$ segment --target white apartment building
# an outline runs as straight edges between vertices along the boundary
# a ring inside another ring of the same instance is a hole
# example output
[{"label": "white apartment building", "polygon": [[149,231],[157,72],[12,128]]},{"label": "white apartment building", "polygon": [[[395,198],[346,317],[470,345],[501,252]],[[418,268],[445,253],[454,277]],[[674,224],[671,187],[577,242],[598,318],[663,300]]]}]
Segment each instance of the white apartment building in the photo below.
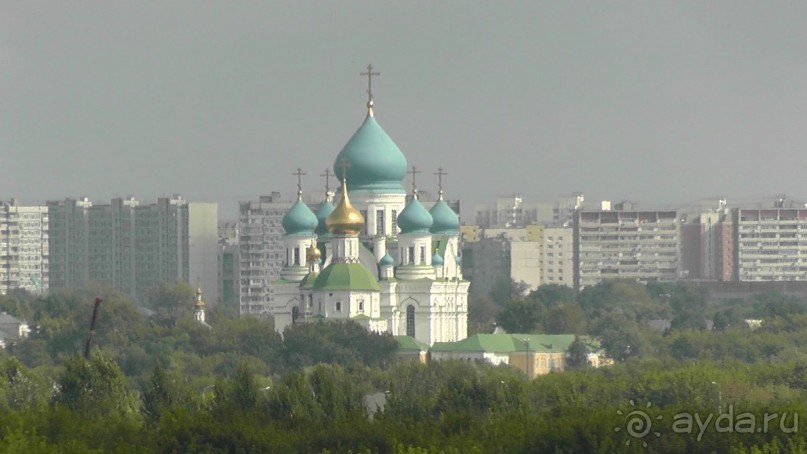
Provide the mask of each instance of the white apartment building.
[{"label": "white apartment building", "polygon": [[239,306],[240,314],[268,314],[272,290],[271,283],[279,278],[284,261],[285,251],[283,237],[282,218],[293,204],[295,200],[283,199],[279,192],[272,192],[271,195],[260,196],[258,201],[239,202],[239,273],[240,277]]},{"label": "white apartment building", "polygon": [[617,210],[581,210],[577,212],[574,224],[574,253],[575,265],[574,276],[575,288],[579,289],[594,285],[605,279],[630,279],[644,282],[651,281],[676,281],[679,276],[681,251],[681,229],[677,211],[634,211],[629,204],[617,204]]},{"label": "white apartment building", "polygon": [[9,290],[20,288],[35,293],[47,293],[49,284],[48,271],[48,257],[49,253],[48,238],[48,211],[46,206],[20,206],[14,198],[8,202],[0,201],[0,294],[7,294]]},{"label": "white apartment building", "polygon": [[574,283],[574,229],[569,226],[530,226],[540,234],[541,250],[541,260],[540,285],[552,284],[572,287]]},{"label": "white apartment building", "polygon": [[794,281],[807,280],[807,209],[787,208],[745,209],[736,207],[732,212],[734,244],[734,281]]}]

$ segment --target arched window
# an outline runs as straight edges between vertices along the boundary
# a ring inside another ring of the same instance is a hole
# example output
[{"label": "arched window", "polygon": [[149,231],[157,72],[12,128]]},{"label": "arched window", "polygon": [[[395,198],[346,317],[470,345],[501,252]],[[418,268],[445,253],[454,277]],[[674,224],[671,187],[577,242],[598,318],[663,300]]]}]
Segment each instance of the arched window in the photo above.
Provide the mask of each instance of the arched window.
[{"label": "arched window", "polygon": [[406,311],[406,335],[411,337],[415,337],[415,309],[413,305],[408,305]]}]

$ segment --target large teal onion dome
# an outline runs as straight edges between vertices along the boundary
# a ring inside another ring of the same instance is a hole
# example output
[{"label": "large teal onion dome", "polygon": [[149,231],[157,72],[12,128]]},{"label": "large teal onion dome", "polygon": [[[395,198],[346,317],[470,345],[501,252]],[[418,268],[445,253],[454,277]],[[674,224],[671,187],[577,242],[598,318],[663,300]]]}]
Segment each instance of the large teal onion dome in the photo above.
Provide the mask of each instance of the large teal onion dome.
[{"label": "large teal onion dome", "polygon": [[286,235],[302,235],[311,236],[317,226],[318,221],[316,216],[299,197],[298,200],[289,210],[282,219],[282,227],[284,228]]},{"label": "large teal onion dome", "polygon": [[394,265],[394,260],[392,256],[388,253],[386,253],[379,261],[378,263],[380,267],[390,267]]},{"label": "large teal onion dome", "polygon": [[[405,193],[401,183],[407,173],[407,161],[403,154],[398,147],[377,122],[370,109],[368,115],[363,123],[339,153],[334,164],[334,172],[340,180],[347,179],[351,184],[351,190],[366,190]],[[348,164],[347,175],[343,174],[343,161]]]},{"label": "large teal onion dome", "polygon": [[433,219],[433,223],[429,231],[434,234],[442,234],[457,235],[460,224],[460,221],[458,216],[441,197],[429,211]]},{"label": "large teal onion dome", "polygon": [[317,226],[315,232],[318,237],[324,237],[330,233],[327,228],[325,224],[326,218],[334,211],[335,207],[330,200],[326,200],[317,210],[315,214],[318,221]]},{"label": "large teal onion dome", "polygon": [[435,251],[435,252],[432,257],[431,262],[433,266],[442,266],[444,263],[443,257],[439,255],[439,253]]},{"label": "large teal onion dome", "polygon": [[415,233],[428,233],[433,221],[431,214],[422,205],[417,198],[413,198],[410,202],[399,215],[397,219],[397,224],[400,228],[402,234]]}]

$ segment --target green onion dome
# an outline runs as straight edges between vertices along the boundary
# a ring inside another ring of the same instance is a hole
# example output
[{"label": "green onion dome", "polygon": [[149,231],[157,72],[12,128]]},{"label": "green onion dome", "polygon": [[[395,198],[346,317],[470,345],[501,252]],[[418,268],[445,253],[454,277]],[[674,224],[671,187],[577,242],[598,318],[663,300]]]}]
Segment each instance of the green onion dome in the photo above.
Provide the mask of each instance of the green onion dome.
[{"label": "green onion dome", "polygon": [[315,232],[318,237],[327,236],[329,232],[326,226],[326,218],[334,211],[335,207],[330,200],[326,200],[317,210],[315,214],[317,218],[318,222]]},{"label": "green onion dome", "polygon": [[431,214],[426,210],[415,196],[399,215],[397,219],[397,223],[403,234],[412,233],[428,233],[433,221]]},{"label": "green onion dome", "polygon": [[443,258],[435,251],[435,252],[432,257],[431,262],[433,266],[441,266],[445,263],[444,262]]},{"label": "green onion dome", "polygon": [[[403,153],[376,121],[370,107],[366,119],[339,153],[334,164],[334,172],[340,180],[347,179],[351,184],[351,190],[367,190],[405,193],[401,183],[407,173],[407,163]],[[347,171],[343,171],[343,161],[348,164]]]},{"label": "green onion dome", "polygon": [[303,201],[299,197],[297,201],[282,218],[282,226],[285,231],[286,235],[302,235],[311,236],[317,226],[317,217]]},{"label": "green onion dome", "polygon": [[394,265],[394,260],[392,256],[388,253],[387,253],[380,259],[379,263],[378,263],[380,267],[389,267]]},{"label": "green onion dome", "polygon": [[454,235],[458,234],[458,230],[460,225],[460,221],[457,215],[441,197],[434,205],[431,209],[430,213],[433,219],[433,223],[429,231],[434,234],[450,234]]}]

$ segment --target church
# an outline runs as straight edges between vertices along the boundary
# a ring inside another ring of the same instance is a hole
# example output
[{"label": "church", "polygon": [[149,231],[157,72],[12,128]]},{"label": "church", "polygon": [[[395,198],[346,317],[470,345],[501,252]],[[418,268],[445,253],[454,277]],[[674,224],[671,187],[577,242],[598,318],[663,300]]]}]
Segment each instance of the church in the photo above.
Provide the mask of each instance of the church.
[{"label": "church", "polygon": [[326,319],[350,319],[373,331],[411,337],[428,345],[461,340],[467,337],[468,294],[469,282],[462,277],[459,241],[459,217],[443,199],[442,168],[435,174],[439,177],[438,200],[428,211],[419,200],[415,183],[416,169],[412,169],[412,190],[408,195],[402,183],[407,174],[408,166],[405,156],[376,120],[371,85],[373,71],[370,65],[366,74],[370,86],[365,120],[336,157],[332,170],[340,182],[335,201],[327,186],[325,200],[315,213],[303,201],[298,169],[298,200],[283,217],[285,259],[280,278],[273,283],[273,298],[269,307],[279,333],[291,324]]}]

